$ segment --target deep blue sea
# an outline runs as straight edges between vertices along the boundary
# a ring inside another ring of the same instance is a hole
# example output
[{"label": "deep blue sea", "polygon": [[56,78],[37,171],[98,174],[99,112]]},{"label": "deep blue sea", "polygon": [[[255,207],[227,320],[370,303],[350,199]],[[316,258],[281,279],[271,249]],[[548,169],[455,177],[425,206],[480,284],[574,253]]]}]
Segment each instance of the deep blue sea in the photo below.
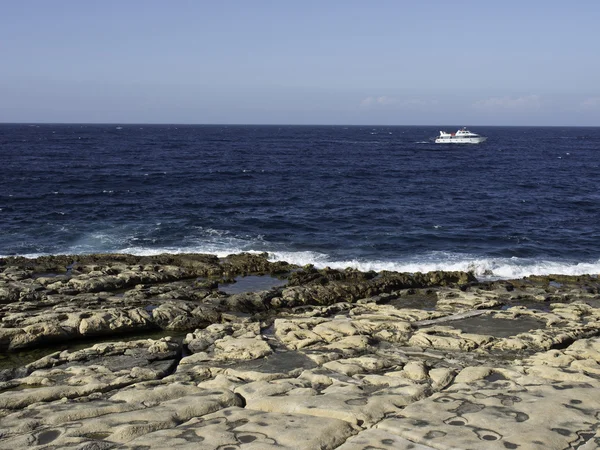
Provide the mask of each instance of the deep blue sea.
[{"label": "deep blue sea", "polygon": [[600,128],[474,127],[470,130],[489,138],[481,145],[439,145],[430,141],[441,129],[455,132],[458,126],[432,127],[404,126],[304,126],[54,125],[0,124],[0,256],[117,252],[137,254],[196,252],[223,255],[245,251],[269,253],[271,259],[323,267],[405,271],[474,270],[479,278],[509,278],[548,273],[580,274],[600,272]]}]

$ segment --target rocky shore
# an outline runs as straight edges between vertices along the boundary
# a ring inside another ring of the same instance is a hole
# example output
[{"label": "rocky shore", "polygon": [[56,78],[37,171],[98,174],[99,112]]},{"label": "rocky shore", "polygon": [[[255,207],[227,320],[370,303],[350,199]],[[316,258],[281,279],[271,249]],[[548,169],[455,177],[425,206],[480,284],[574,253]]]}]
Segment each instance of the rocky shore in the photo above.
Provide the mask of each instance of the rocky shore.
[{"label": "rocky shore", "polygon": [[98,450],[103,449],[334,449],[345,450],[390,449],[575,449],[588,450],[600,448],[600,279],[596,276],[551,276],[484,282],[464,272],[403,273],[342,271],[269,262],[266,255],[239,254],[220,259],[210,255],[186,254],[139,257],[128,255],[90,255],[0,259],[0,450],[25,448]]}]

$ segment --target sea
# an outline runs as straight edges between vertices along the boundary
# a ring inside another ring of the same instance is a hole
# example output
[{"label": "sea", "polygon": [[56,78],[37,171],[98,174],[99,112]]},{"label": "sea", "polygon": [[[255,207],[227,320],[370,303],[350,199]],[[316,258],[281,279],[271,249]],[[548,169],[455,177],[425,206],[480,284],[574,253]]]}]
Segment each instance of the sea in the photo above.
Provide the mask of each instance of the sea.
[{"label": "sea", "polygon": [[454,131],[460,126],[315,126],[71,124],[0,124],[0,256],[20,255],[30,257],[59,254],[122,253],[149,255],[164,253],[206,253],[221,256],[243,252],[267,252],[270,260],[340,269],[351,267],[361,270],[415,272],[438,270],[472,270],[479,279],[510,279],[536,274],[600,274],[600,127],[470,127],[472,131],[489,138],[480,145],[435,144],[432,140],[441,130]]}]

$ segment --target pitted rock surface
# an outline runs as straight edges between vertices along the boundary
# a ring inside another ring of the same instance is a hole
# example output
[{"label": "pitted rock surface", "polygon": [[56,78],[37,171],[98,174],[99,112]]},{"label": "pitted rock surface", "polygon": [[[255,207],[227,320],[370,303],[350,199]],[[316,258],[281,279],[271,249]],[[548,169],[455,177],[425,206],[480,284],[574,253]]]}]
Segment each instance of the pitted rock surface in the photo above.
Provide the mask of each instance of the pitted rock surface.
[{"label": "pitted rock surface", "polygon": [[[324,270],[269,262],[266,255],[240,255],[220,259],[207,255],[161,255],[154,257],[102,255],[2,259],[0,270],[0,449],[33,448],[56,449],[168,448],[195,449],[437,449],[600,449],[600,283],[597,277],[531,277],[521,280],[477,282],[471,274],[453,273],[406,274]],[[228,294],[219,287],[246,275],[277,277],[277,285],[264,291]],[[163,336],[135,339],[136,334],[159,330]]]}]

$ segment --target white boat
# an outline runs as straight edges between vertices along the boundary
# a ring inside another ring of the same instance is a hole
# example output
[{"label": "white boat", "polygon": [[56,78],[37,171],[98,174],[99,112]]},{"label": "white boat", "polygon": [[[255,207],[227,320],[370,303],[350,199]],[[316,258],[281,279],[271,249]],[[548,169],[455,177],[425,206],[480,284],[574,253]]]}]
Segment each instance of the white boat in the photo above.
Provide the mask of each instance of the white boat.
[{"label": "white boat", "polygon": [[488,138],[479,135],[470,131],[465,127],[461,128],[455,133],[447,133],[443,131],[440,131],[440,135],[435,139],[435,143],[443,143],[472,144],[476,144],[484,142]]}]

